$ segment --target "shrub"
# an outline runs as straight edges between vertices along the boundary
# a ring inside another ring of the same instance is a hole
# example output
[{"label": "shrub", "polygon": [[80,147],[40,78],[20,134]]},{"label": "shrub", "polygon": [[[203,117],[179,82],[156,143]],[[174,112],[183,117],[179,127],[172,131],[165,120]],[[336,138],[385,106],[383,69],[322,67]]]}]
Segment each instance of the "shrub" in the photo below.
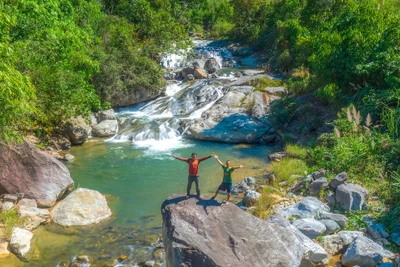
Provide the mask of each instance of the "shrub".
[{"label": "shrub", "polygon": [[18,212],[14,209],[13,209],[6,211],[2,211],[0,214],[0,224],[2,224],[4,228],[3,236],[0,236],[0,240],[8,241],[11,239],[11,235],[14,227],[17,227],[23,225],[24,221],[24,219],[19,217]]}]

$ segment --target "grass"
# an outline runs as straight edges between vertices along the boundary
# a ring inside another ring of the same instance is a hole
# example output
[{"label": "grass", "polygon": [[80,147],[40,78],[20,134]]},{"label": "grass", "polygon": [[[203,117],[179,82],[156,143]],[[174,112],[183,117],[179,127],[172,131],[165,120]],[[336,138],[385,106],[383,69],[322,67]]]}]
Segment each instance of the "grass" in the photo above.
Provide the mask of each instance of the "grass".
[{"label": "grass", "polygon": [[276,183],[283,182],[281,181],[286,181],[290,184],[297,182],[297,178],[295,177],[290,177],[293,175],[299,175],[303,176],[304,174],[308,169],[308,168],[305,161],[300,159],[292,158],[288,157],[290,158],[284,158],[279,162],[271,162],[267,167],[267,171],[274,173],[276,179]]},{"label": "grass", "polygon": [[307,154],[307,149],[304,147],[298,145],[292,144],[287,144],[285,150],[289,157],[298,159],[302,160],[306,160]]},{"label": "grass", "polygon": [[0,235],[0,240],[7,241],[11,239],[12,232],[14,227],[17,227],[23,225],[24,221],[24,219],[19,217],[18,212],[14,209],[13,209],[6,211],[2,211],[0,214],[0,223],[2,226],[4,230],[1,236]]},{"label": "grass", "polygon": [[275,87],[282,86],[285,84],[281,81],[283,80],[272,80],[266,77],[264,77],[250,81],[250,85],[254,87],[255,87],[254,91],[259,91],[266,92],[265,88],[268,87]]}]

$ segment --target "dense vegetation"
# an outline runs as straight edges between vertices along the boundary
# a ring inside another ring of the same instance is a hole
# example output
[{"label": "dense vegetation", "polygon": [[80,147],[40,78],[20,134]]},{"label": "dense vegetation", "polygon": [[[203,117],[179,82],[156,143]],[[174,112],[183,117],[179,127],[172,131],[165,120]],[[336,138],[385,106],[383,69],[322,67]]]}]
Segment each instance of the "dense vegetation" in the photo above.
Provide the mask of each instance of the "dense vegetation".
[{"label": "dense vegetation", "polygon": [[[189,43],[186,31],[219,38],[227,37],[233,40],[253,45],[268,56],[268,63],[288,74],[286,83],[291,95],[276,103],[272,118],[278,129],[292,120],[304,119],[305,107],[312,114],[312,106],[300,105],[294,101],[296,96],[307,94],[331,107],[343,108],[333,125],[335,130],[319,139],[319,146],[309,148],[307,157],[302,157],[310,169],[325,167],[331,175],[346,170],[352,179],[369,187],[387,203],[400,203],[400,24],[400,2],[396,0],[171,0],[88,0],[84,1],[70,0],[6,0],[0,2],[0,127],[2,137],[12,139],[26,131],[34,131],[38,135],[51,132],[54,126],[69,117],[108,107],[113,96],[133,92],[139,88],[154,90],[163,86],[162,71],[159,65],[160,55],[164,52],[186,47]],[[311,130],[323,121],[305,121]],[[388,216],[400,216],[400,207],[396,206]],[[304,163],[299,163],[299,169],[305,169]]]},{"label": "dense vegetation", "polygon": [[159,65],[160,54],[175,49],[185,47],[189,42],[183,26],[175,20],[169,8],[145,0],[129,1],[71,1],[52,0],[48,1],[22,0],[6,0],[0,2],[0,104],[2,108],[0,112],[0,127],[2,139],[14,139],[26,131],[34,132],[38,135],[51,134],[54,127],[71,116],[87,113],[111,106],[109,102],[113,95],[133,93],[138,87],[148,90],[157,90],[164,85],[162,79],[162,71]]}]

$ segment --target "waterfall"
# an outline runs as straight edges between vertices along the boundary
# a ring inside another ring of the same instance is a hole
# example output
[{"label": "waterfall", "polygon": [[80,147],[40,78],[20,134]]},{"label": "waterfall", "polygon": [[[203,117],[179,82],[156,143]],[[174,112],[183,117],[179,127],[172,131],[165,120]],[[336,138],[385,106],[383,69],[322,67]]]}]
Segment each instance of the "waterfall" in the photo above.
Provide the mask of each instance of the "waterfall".
[{"label": "waterfall", "polygon": [[[203,113],[209,109],[224,95],[223,84],[229,80],[220,78],[216,79],[202,79],[196,80],[192,83],[174,82],[168,85],[165,91],[165,95],[147,103],[119,109],[116,113],[117,120],[119,121],[119,133],[106,141],[110,142],[131,142],[136,146],[158,151],[163,150],[167,150],[186,145],[182,140],[182,135],[188,128],[183,126],[182,121],[200,119]],[[209,41],[196,42],[195,54],[201,59],[213,57],[222,65],[223,58],[228,59],[232,57],[224,48],[207,47]],[[172,63],[175,67],[185,63],[181,54],[177,55],[170,54],[165,56],[161,62],[162,66]]]}]

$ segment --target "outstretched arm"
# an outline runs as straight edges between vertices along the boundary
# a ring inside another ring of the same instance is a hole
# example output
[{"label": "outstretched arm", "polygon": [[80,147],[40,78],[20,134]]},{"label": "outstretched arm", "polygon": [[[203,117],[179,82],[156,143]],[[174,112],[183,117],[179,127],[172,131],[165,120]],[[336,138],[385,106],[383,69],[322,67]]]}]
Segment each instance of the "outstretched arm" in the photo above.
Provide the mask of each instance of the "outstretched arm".
[{"label": "outstretched arm", "polygon": [[212,157],[214,153],[211,154],[211,155],[203,157],[198,159],[199,162],[203,161]]},{"label": "outstretched arm", "polygon": [[232,168],[235,169],[244,168],[244,166],[242,165],[235,167]]},{"label": "outstretched arm", "polygon": [[219,160],[218,156],[214,154],[214,157],[221,166],[224,164]]},{"label": "outstretched arm", "polygon": [[172,156],[176,159],[183,161],[187,161],[189,159],[187,158],[179,157],[179,156],[172,154]]}]

